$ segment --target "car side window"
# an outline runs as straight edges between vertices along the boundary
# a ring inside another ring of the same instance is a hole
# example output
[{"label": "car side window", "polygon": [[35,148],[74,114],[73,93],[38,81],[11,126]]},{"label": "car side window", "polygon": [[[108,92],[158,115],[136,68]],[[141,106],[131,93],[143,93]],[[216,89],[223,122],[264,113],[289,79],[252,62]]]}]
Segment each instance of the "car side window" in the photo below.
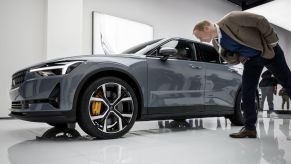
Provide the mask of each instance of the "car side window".
[{"label": "car side window", "polygon": [[175,48],[177,51],[178,52],[174,55],[169,58],[172,58],[182,60],[193,60],[195,59],[195,55],[193,47],[193,44],[189,42],[181,40],[172,40],[165,44],[160,47],[159,49],[165,47]]},{"label": "car side window", "polygon": [[195,47],[197,51],[198,57],[199,55],[199,60],[205,62],[213,63],[222,64],[223,62],[222,58],[221,58],[216,50],[212,46],[200,43],[195,43]]}]

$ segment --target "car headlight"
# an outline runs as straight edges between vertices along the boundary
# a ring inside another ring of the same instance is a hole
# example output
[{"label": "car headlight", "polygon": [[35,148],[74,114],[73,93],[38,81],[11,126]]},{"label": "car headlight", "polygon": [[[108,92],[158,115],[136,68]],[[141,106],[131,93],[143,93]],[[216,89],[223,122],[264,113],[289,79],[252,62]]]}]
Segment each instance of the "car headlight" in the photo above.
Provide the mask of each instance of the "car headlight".
[{"label": "car headlight", "polygon": [[47,76],[64,75],[70,73],[71,71],[77,67],[82,63],[85,61],[63,61],[59,62],[49,63],[45,65],[38,68],[34,68],[29,70],[29,72],[36,72],[43,76]]}]

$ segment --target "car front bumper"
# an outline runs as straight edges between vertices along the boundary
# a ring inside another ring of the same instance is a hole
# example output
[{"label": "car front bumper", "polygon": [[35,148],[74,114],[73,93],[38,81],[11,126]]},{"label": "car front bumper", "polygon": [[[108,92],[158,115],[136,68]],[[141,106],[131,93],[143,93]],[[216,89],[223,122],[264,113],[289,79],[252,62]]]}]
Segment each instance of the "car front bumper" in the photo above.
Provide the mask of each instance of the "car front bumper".
[{"label": "car front bumper", "polygon": [[24,70],[17,73],[19,76],[15,77],[13,76],[13,85],[9,93],[12,101],[10,111],[10,116],[24,120],[36,122],[51,122],[49,123],[75,122],[76,118],[76,113],[73,109],[73,104],[75,92],[78,85],[80,81],[80,79],[75,73],[63,75],[50,76],[44,77],[35,72],[29,72],[28,70]]}]

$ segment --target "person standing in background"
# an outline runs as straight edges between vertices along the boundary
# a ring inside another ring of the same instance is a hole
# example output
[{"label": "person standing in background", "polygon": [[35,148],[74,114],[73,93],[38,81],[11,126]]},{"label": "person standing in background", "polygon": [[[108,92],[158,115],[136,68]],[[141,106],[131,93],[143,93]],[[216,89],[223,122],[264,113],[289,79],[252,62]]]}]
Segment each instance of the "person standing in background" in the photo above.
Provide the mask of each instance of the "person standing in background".
[{"label": "person standing in background", "polygon": [[282,98],[282,110],[284,110],[285,102],[287,105],[287,110],[289,110],[289,97],[286,92],[284,88],[282,88],[279,92],[279,96],[283,97]]},{"label": "person standing in background", "polygon": [[263,111],[265,99],[267,98],[267,100],[269,108],[268,114],[269,114],[274,111],[273,94],[277,95],[276,94],[277,90],[277,82],[276,78],[273,77],[271,72],[268,70],[267,70],[261,75],[262,79],[259,84],[259,88],[261,89],[262,97],[261,103],[260,106],[260,110]]}]

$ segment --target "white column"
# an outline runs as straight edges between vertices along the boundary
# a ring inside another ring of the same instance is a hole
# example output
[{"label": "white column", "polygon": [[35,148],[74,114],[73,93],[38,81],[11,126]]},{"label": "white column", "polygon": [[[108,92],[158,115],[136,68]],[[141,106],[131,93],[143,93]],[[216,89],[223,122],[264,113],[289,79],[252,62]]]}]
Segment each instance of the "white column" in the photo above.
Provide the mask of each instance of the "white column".
[{"label": "white column", "polygon": [[10,112],[8,110],[11,106],[11,101],[9,97],[9,92],[11,85],[12,80],[11,79],[12,74],[19,70],[39,62],[45,59],[44,48],[44,30],[45,22],[44,18],[46,5],[45,4],[45,0],[0,0],[0,62],[1,60],[0,69],[1,78],[0,81],[0,117],[7,117]]}]

